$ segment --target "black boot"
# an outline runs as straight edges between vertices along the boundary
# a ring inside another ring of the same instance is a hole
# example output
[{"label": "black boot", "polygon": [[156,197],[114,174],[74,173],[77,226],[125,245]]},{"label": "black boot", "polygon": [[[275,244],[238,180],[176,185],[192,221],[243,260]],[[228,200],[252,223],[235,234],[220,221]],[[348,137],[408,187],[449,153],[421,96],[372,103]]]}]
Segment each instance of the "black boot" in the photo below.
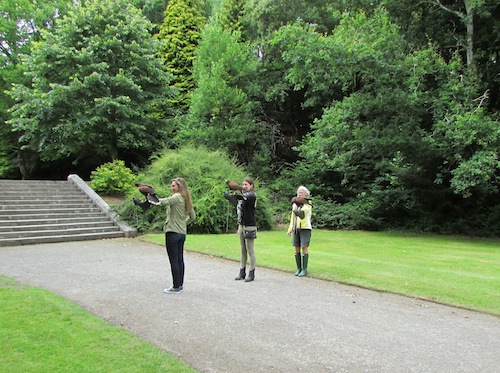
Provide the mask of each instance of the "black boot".
[{"label": "black boot", "polygon": [[246,272],[245,268],[241,268],[243,269],[240,269],[239,275],[234,279],[236,280],[241,280],[245,279],[246,273]]},{"label": "black boot", "polygon": [[296,252],[295,257],[297,267],[297,271],[295,272],[295,276],[298,276],[302,269],[302,261],[301,254]]},{"label": "black boot", "polygon": [[245,280],[245,282],[250,282],[254,280],[255,276],[255,268],[254,270],[250,270],[248,275]]}]

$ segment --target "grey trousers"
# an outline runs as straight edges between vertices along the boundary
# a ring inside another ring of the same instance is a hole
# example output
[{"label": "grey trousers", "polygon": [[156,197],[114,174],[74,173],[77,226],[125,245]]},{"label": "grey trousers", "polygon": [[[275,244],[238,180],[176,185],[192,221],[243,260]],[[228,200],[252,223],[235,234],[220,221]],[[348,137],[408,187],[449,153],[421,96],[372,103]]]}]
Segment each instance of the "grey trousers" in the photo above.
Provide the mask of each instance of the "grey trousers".
[{"label": "grey trousers", "polygon": [[255,239],[246,239],[244,236],[244,229],[251,230],[256,230],[256,226],[247,226],[239,225],[237,231],[240,241],[241,251],[240,268],[246,268],[247,258],[250,257],[250,270],[254,270],[256,265],[256,257],[254,247],[254,243]]}]

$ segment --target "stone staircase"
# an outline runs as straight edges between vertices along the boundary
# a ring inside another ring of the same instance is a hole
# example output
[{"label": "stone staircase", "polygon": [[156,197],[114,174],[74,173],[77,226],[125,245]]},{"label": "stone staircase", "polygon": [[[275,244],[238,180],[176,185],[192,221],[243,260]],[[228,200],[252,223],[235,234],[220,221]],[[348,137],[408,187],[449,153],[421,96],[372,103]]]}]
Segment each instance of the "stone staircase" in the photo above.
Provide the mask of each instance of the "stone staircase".
[{"label": "stone staircase", "polygon": [[118,217],[102,199],[76,175],[70,175],[67,180],[0,180],[0,246],[11,246],[15,245],[99,239],[137,236],[137,231],[119,221]]}]

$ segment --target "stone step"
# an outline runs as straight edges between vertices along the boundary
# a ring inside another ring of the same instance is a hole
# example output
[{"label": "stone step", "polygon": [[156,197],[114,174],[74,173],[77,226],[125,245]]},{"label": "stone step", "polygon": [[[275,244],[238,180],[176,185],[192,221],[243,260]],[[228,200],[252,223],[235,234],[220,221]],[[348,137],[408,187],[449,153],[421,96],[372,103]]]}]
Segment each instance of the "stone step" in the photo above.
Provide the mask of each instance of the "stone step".
[{"label": "stone step", "polygon": [[86,210],[77,214],[68,214],[68,211],[66,210],[58,212],[50,211],[33,211],[29,214],[2,214],[0,209],[0,220],[41,220],[48,219],[46,220],[55,219],[60,219],[76,217],[89,218],[97,218],[105,216],[99,211],[90,211]]},{"label": "stone step", "polygon": [[20,192],[1,193],[0,198],[0,202],[4,201],[6,202],[10,201],[41,200],[48,200],[46,201],[63,199],[65,200],[81,198],[83,197],[77,191],[67,192],[62,192],[55,194],[49,194],[41,192],[26,192],[22,191]]},{"label": "stone step", "polygon": [[38,219],[36,218],[30,218],[14,219],[14,217],[9,220],[0,220],[0,227],[19,226],[40,225],[40,223],[51,224],[74,224],[92,222],[100,222],[105,223],[110,221],[109,218],[105,217],[101,215],[89,214],[88,216],[78,217],[68,217],[65,215],[61,217],[57,218],[50,218],[42,217]]},{"label": "stone step", "polygon": [[7,191],[30,190],[43,190],[47,192],[61,190],[77,190],[74,185],[70,184],[65,180],[53,180],[49,181],[37,180],[0,180],[0,186],[3,190]]},{"label": "stone step", "polygon": [[35,200],[30,202],[26,201],[17,201],[17,203],[14,201],[0,204],[0,209],[5,210],[10,210],[14,209],[19,210],[29,210],[48,209],[52,209],[53,207],[62,208],[80,208],[95,207],[90,200],[82,200],[80,196],[80,200],[73,200],[63,201],[53,200],[47,201],[41,200],[37,201]]},{"label": "stone step", "polygon": [[45,192],[41,191],[15,191],[3,192],[0,196],[0,201],[7,201],[11,200],[15,201],[22,200],[50,200],[61,199],[80,198],[81,194],[76,191],[62,191],[55,194]]},{"label": "stone step", "polygon": [[43,229],[33,230],[14,232],[2,232],[0,236],[3,239],[19,238],[28,237],[51,236],[57,235],[61,236],[65,236],[79,234],[92,234],[101,233],[116,232],[120,232],[119,227],[114,227],[103,226],[99,227],[79,227],[63,229]]},{"label": "stone step", "polygon": [[124,233],[121,231],[114,232],[85,233],[65,235],[51,235],[41,236],[19,237],[11,239],[7,238],[0,238],[0,246],[11,246],[31,244],[51,243],[60,242],[74,241],[91,240],[96,240],[114,238],[120,238],[124,237]]},{"label": "stone step", "polygon": [[0,180],[0,188],[2,192],[0,196],[0,246],[96,239],[136,236],[137,231],[118,220],[118,215],[82,180],[76,175],[70,175],[66,181],[62,180]]},{"label": "stone step", "polygon": [[17,225],[5,226],[0,230],[0,235],[4,236],[10,233],[14,233],[29,232],[31,233],[49,230],[54,231],[60,231],[62,232],[77,229],[86,229],[90,228],[109,229],[115,230],[119,228],[112,222],[113,221],[107,221],[96,221],[73,223],[58,223],[52,224],[44,222],[44,224],[21,225]]},{"label": "stone step", "polygon": [[0,209],[0,220],[3,216],[16,215],[24,215],[29,216],[35,214],[35,215],[40,214],[43,212],[50,213],[64,213],[69,214],[94,213],[99,213],[102,211],[97,207],[86,206],[78,207],[58,207],[60,206],[49,209],[40,207],[32,208],[22,208],[18,209],[10,208],[4,208]]}]

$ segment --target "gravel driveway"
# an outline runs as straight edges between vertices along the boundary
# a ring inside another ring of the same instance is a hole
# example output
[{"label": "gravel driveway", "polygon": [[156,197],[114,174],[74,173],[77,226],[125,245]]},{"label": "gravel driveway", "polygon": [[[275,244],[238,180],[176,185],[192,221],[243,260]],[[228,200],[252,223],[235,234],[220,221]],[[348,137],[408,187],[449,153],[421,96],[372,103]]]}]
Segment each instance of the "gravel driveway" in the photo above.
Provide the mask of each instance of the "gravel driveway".
[{"label": "gravel driveway", "polygon": [[311,278],[298,278],[289,273],[257,268],[255,282],[233,281],[238,271],[238,263],[193,253],[186,253],[186,267],[185,290],[183,294],[167,295],[161,291],[171,285],[170,269],[164,248],[134,239],[113,239],[107,240],[5,247],[0,247],[0,273],[22,282],[48,289],[65,297],[82,306],[97,316],[125,329],[177,356],[201,372],[440,372],[482,372],[489,373],[500,372],[500,318],[493,316],[436,304],[420,300],[347,286]]}]

